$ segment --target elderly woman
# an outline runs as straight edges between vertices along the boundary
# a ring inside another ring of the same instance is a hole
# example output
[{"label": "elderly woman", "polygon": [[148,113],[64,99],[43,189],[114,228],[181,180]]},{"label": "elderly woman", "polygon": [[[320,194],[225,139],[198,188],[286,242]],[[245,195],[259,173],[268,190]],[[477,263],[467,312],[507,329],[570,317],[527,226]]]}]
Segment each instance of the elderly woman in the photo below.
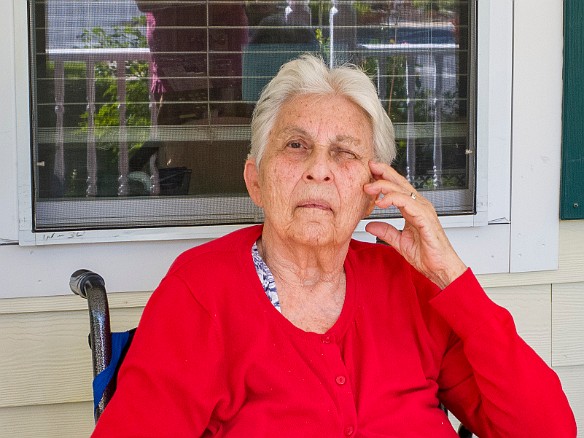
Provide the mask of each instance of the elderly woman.
[{"label": "elderly woman", "polygon": [[[489,300],[475,278],[451,247],[430,203],[389,166],[395,154],[392,125],[376,96],[375,88],[365,74],[351,66],[329,69],[319,59],[306,55],[285,65],[262,93],[252,121],[252,149],[243,174],[252,200],[265,211],[265,224],[243,229],[188,251],[177,259],[145,308],[134,342],[119,375],[118,390],[98,423],[94,436],[171,437],[195,436],[242,437],[452,437],[457,436],[439,404],[444,405],[480,437],[576,437],[575,421],[556,374],[518,337],[510,314]],[[398,207],[406,222],[401,232],[384,222],[370,222],[366,229],[390,245],[363,243],[350,239],[358,223],[375,208]]]}]

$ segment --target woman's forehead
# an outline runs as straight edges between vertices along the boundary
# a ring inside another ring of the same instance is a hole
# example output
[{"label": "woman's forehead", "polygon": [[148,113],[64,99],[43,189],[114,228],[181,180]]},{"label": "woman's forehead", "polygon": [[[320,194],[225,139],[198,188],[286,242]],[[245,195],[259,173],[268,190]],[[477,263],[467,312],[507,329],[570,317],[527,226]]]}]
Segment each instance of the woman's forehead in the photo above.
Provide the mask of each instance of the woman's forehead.
[{"label": "woman's forehead", "polygon": [[283,104],[278,113],[273,127],[278,135],[295,134],[309,136],[315,134],[314,129],[319,128],[327,131],[327,137],[333,137],[336,141],[349,142],[360,141],[361,137],[372,135],[372,127],[370,119],[364,110],[347,97],[339,95],[327,95],[305,94],[292,97]]},{"label": "woman's forehead", "polygon": [[293,95],[283,102],[280,112],[281,113],[284,108],[292,109],[291,108],[311,106],[328,107],[332,109],[337,108],[340,106],[355,108],[353,109],[364,112],[361,107],[348,97],[341,94],[330,93],[326,94],[308,93],[301,94]]}]

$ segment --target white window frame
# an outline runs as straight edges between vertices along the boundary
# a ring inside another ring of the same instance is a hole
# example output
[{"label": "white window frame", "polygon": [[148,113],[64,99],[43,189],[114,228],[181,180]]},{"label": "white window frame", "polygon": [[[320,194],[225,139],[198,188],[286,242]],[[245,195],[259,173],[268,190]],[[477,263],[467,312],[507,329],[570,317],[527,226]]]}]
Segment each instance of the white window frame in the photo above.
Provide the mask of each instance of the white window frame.
[{"label": "white window frame", "polygon": [[[478,2],[479,12],[478,33],[477,214],[465,216],[448,216],[441,219],[453,244],[466,262],[478,273],[498,273],[557,269],[559,222],[558,217],[561,123],[551,123],[551,129],[544,130],[538,125],[546,121],[550,112],[561,119],[561,32],[554,32],[551,38],[537,39],[537,54],[529,49],[534,42],[530,41],[539,29],[557,25],[562,22],[562,1],[482,0]],[[0,241],[15,241],[21,246],[39,246],[70,243],[85,244],[102,243],[112,247],[112,259],[128,260],[114,253],[121,243],[149,242],[156,247],[183,248],[187,239],[191,245],[221,236],[242,226],[237,225],[52,232],[33,232],[32,184],[30,141],[27,27],[27,3],[13,0],[13,22],[14,36],[13,70],[0,70],[0,80],[5,84],[15,83],[14,102],[9,99],[0,102],[4,114],[14,114],[15,134],[13,153],[17,160],[17,187],[10,182],[0,188],[0,200],[6,199],[8,206],[18,204],[18,224],[15,228],[15,214],[0,214]],[[366,221],[362,221],[355,234],[356,238],[370,239],[363,231]],[[552,12],[538,18],[537,9]],[[514,50],[523,55],[514,58]],[[0,170],[9,169],[4,162]],[[390,220],[391,223],[400,224],[400,220]],[[547,87],[536,86],[543,81]]]}]

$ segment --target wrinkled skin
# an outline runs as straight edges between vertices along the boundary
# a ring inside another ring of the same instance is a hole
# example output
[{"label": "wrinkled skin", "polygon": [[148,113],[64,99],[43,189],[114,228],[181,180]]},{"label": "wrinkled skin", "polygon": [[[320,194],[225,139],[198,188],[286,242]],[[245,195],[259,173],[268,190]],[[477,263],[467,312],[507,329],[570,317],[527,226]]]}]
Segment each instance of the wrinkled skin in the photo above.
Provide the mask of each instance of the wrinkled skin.
[{"label": "wrinkled skin", "polygon": [[269,136],[268,144],[259,169],[252,160],[246,163],[245,177],[249,193],[254,202],[265,210],[265,218],[263,238],[273,239],[284,246],[306,247],[319,252],[336,253],[345,251],[357,223],[372,210],[375,197],[365,193],[362,187],[373,179],[368,164],[373,156],[372,130],[370,121],[360,107],[343,97],[333,96],[302,95],[292,99],[284,104]]},{"label": "wrinkled skin", "polygon": [[351,236],[359,221],[368,215],[376,204],[380,208],[397,207],[406,221],[402,231],[384,222],[370,222],[365,229],[394,247],[411,265],[443,289],[467,269],[450,244],[432,205],[389,165],[375,162],[374,157],[371,122],[363,111],[351,101],[341,96],[299,95],[284,104],[269,135],[268,144],[259,169],[251,159],[246,164],[244,175],[249,193],[253,201],[265,211],[265,220],[262,241],[272,255],[277,254],[283,265],[296,272],[299,277],[314,276],[313,282],[318,282],[315,272],[342,275],[342,266]]}]

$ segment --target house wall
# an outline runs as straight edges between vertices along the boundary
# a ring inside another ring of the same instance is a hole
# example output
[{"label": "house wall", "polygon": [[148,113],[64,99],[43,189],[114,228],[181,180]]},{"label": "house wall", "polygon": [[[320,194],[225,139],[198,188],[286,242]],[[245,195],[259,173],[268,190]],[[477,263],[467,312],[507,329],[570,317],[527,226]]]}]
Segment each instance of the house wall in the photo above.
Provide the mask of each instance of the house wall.
[{"label": "house wall", "polygon": [[[88,318],[85,301],[67,291],[63,285],[63,296],[0,299],[0,419],[0,435],[14,437],[68,437],[89,436],[93,426],[91,398],[91,357],[87,344]],[[526,274],[501,274],[480,276],[480,280],[493,300],[509,309],[514,317],[520,334],[560,376],[576,416],[580,430],[584,430],[584,294],[584,221],[562,222],[560,230],[560,265],[558,270]],[[113,330],[123,330],[137,325],[144,304],[150,295],[149,291],[110,293]],[[149,402],[145,401],[145,409],[149,409]]]}]

